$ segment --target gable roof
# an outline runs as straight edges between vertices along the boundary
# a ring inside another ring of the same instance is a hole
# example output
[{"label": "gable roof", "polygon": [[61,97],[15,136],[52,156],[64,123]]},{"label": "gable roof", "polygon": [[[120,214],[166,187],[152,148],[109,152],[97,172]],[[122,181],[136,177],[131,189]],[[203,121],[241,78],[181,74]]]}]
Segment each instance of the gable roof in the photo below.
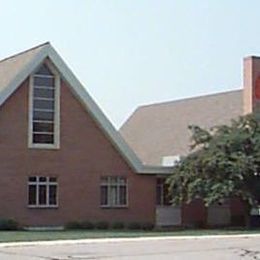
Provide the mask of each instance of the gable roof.
[{"label": "gable roof", "polygon": [[52,62],[60,73],[62,78],[68,83],[73,93],[83,105],[88,112],[94,119],[112,143],[128,163],[131,168],[138,173],[149,174],[166,174],[171,173],[172,168],[168,167],[147,166],[143,165],[139,159],[129,146],[126,143],[94,101],[90,96],[82,85],[62,59],[49,42],[48,42],[0,61],[0,106],[4,103],[21,84],[47,57]]},{"label": "gable roof", "polygon": [[[21,78],[24,78],[23,72],[24,68],[28,66],[33,60],[36,56],[38,56],[48,43],[47,43],[40,45],[29,50],[15,55],[7,58],[0,61],[0,94],[1,92],[0,98],[0,102],[1,104],[5,101],[7,97],[7,93],[11,94],[13,89],[17,87],[15,83]],[[28,76],[27,74],[26,77]]]},{"label": "gable roof", "polygon": [[180,100],[142,106],[137,109],[124,124],[121,128],[120,132],[129,145],[136,153],[142,161],[146,164],[160,165],[164,156],[169,156],[186,155],[189,153],[190,139],[191,135],[187,127],[192,124],[207,128],[217,125],[229,123],[231,119],[236,118],[243,114],[243,102],[242,98],[243,90],[236,90],[227,92],[197,97]]}]

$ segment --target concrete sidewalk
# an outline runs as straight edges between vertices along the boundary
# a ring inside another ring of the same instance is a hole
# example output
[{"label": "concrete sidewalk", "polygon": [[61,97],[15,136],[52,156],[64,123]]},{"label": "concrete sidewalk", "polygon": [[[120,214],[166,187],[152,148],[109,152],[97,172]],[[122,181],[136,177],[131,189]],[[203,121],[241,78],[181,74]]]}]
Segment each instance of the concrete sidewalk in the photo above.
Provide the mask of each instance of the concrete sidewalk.
[{"label": "concrete sidewalk", "polygon": [[212,235],[190,236],[161,236],[145,237],[123,238],[102,238],[84,239],[62,240],[44,241],[12,242],[8,242],[0,243],[0,248],[14,247],[33,246],[39,246],[44,245],[42,246],[55,245],[69,245],[84,244],[103,243],[107,243],[128,242],[151,241],[175,240],[195,240],[220,239],[253,238],[260,238],[260,233],[258,234],[245,234],[223,235]]}]

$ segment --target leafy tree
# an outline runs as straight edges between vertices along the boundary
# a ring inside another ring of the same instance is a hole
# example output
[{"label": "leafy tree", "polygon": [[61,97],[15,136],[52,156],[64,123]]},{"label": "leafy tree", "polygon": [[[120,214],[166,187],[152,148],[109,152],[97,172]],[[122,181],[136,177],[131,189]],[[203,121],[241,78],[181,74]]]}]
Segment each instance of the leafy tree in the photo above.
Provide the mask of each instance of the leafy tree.
[{"label": "leafy tree", "polygon": [[232,121],[230,125],[225,125],[217,126],[209,130],[203,129],[198,126],[189,126],[192,133],[192,138],[191,153],[187,156],[182,158],[174,168],[173,173],[167,180],[173,204],[179,204],[188,203],[197,198],[201,198],[207,206],[217,202],[222,202],[225,198],[237,197],[242,199],[248,207],[248,211],[259,202],[260,196],[260,123],[254,115],[248,115]]}]

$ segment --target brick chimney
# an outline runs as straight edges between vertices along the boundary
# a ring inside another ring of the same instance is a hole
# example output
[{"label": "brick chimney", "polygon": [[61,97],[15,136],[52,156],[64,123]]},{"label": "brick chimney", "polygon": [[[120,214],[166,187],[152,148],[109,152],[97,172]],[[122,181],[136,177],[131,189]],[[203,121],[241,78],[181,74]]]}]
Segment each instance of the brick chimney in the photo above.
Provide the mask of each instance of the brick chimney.
[{"label": "brick chimney", "polygon": [[243,110],[244,114],[248,114],[251,113],[256,112],[260,114],[260,57],[251,56],[249,57],[244,58],[244,80],[243,107],[244,105]]}]

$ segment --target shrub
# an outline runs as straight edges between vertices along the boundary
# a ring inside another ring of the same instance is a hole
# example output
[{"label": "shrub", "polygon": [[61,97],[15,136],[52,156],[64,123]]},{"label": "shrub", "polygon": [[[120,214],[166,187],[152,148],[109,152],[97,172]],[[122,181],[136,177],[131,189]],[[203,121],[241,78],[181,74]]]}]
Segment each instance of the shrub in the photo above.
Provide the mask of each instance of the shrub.
[{"label": "shrub", "polygon": [[142,229],[148,231],[149,230],[153,230],[154,228],[154,224],[152,223],[146,222],[148,223],[143,223],[141,226]]},{"label": "shrub", "polygon": [[137,230],[141,229],[141,224],[137,222],[132,222],[128,224],[127,227],[128,229],[133,230]]},{"label": "shrub", "polygon": [[65,229],[74,229],[74,230],[78,229],[82,229],[83,227],[82,223],[77,221],[70,221],[72,222],[68,222],[65,226]]},{"label": "shrub", "polygon": [[94,229],[95,227],[93,223],[89,221],[83,221],[81,224],[82,228],[85,229]]},{"label": "shrub", "polygon": [[104,229],[108,229],[109,227],[109,223],[105,221],[101,221],[96,223],[95,222],[95,227],[96,229],[100,229],[103,230]]},{"label": "shrub", "polygon": [[205,223],[202,221],[191,221],[191,222],[184,225],[184,228],[193,229],[201,229],[205,228]]},{"label": "shrub", "polygon": [[72,229],[76,230],[81,229],[94,229],[95,227],[94,223],[93,223],[89,221],[70,221],[72,222],[68,222],[65,226],[65,229]]},{"label": "shrub", "polygon": [[15,220],[9,219],[3,219],[1,220],[0,221],[0,230],[9,230],[7,231],[14,230],[18,230],[19,226],[17,222]]},{"label": "shrub", "polygon": [[125,224],[122,222],[115,222],[111,225],[112,229],[124,229],[125,228]]}]

